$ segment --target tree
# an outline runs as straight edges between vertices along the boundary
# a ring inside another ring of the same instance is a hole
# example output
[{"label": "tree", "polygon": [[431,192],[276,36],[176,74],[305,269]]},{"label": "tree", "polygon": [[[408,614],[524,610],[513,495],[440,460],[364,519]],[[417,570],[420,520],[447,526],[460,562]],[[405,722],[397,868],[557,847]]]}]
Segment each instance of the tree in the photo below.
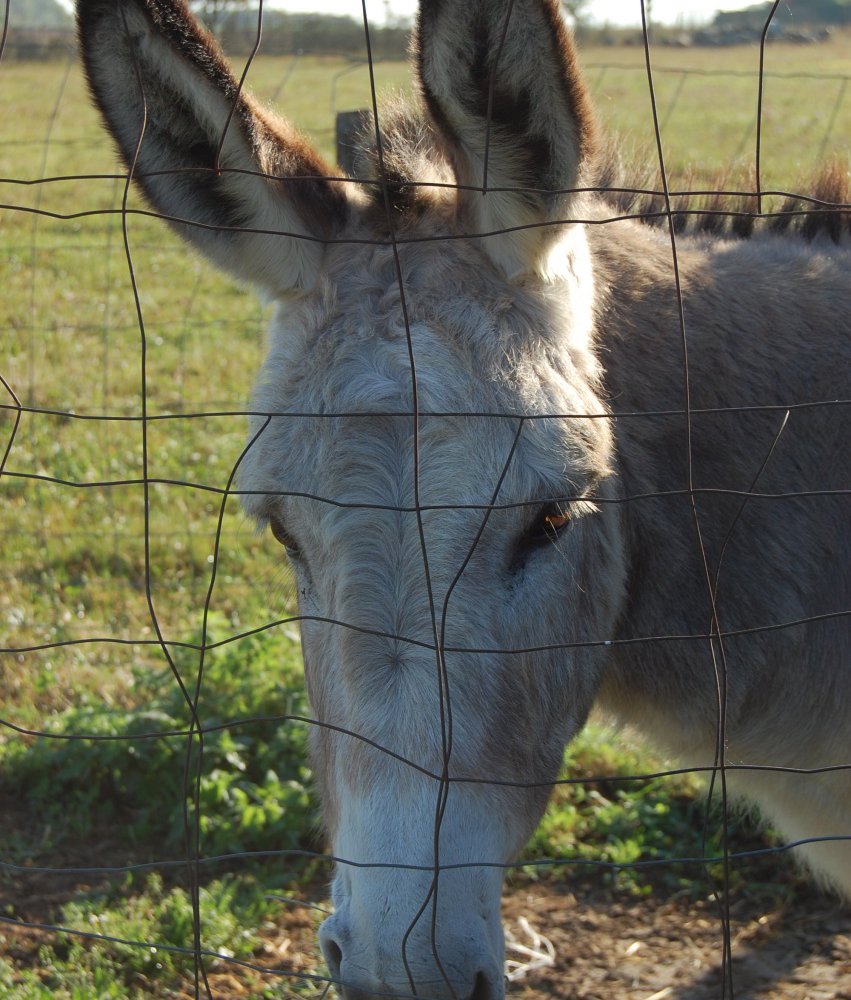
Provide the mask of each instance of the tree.
[{"label": "tree", "polygon": [[232,13],[247,10],[253,0],[196,0],[192,5],[193,11],[201,20],[211,33],[218,36],[227,20]]},{"label": "tree", "polygon": [[588,14],[588,8],[591,0],[562,0],[563,7],[573,20],[577,24],[583,23]]},{"label": "tree", "polygon": [[73,19],[66,9],[54,0],[25,0],[16,5],[14,15],[12,19],[12,26],[16,28],[35,29],[73,30]]}]

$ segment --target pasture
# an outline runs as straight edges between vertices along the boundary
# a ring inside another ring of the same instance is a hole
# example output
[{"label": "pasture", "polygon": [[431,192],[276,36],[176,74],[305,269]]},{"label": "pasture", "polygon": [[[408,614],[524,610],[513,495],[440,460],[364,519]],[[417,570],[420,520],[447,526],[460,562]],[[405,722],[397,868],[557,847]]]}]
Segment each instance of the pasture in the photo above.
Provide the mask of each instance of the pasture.
[{"label": "pasture", "polygon": [[[0,64],[7,114],[0,121],[0,224],[5,270],[0,372],[21,405],[6,391],[0,425],[8,453],[0,480],[0,698],[5,726],[0,733],[0,861],[0,989],[11,998],[193,996],[193,915],[187,886],[200,884],[201,934],[213,996],[323,996],[322,968],[313,937],[327,879],[304,751],[308,708],[302,692],[292,579],[278,549],[257,535],[227,488],[244,446],[246,400],[261,357],[267,316],[251,296],[192,255],[130,190],[124,229],[125,184],[109,141],[90,105],[77,64]],[[833,997],[851,989],[850,925],[833,903],[800,883],[782,854],[740,861],[725,875],[720,864],[679,863],[643,869],[634,863],[719,854],[719,817],[704,809],[702,782],[688,774],[621,783],[610,776],[660,771],[665,764],[598,729],[571,748],[564,775],[590,781],[562,785],[516,876],[506,915],[522,938],[521,916],[556,942],[559,964],[517,980],[517,996],[718,996],[712,969],[723,953],[718,911],[708,896],[727,878],[735,934],[756,957],[745,976],[755,997]],[[716,50],[653,50],[658,116],[673,187],[748,174],[756,139],[757,49]],[[761,149],[763,189],[795,190],[826,154],[849,155],[851,101],[843,74],[850,73],[847,34],[815,47],[769,46]],[[273,101],[332,160],[334,111],[369,106],[368,69],[335,59],[277,59],[258,56],[247,84],[262,100]],[[650,164],[654,139],[641,49],[583,51],[583,62],[603,122]],[[174,672],[191,693],[199,683],[197,714],[206,731],[202,758],[184,736],[193,719]],[[388,63],[375,67],[381,91],[409,88],[408,66]],[[748,821],[733,817],[729,851],[764,847]],[[197,806],[200,857],[212,860],[194,868],[185,864]],[[184,768],[199,775],[187,802]],[[653,169],[640,181],[657,186]]]}]

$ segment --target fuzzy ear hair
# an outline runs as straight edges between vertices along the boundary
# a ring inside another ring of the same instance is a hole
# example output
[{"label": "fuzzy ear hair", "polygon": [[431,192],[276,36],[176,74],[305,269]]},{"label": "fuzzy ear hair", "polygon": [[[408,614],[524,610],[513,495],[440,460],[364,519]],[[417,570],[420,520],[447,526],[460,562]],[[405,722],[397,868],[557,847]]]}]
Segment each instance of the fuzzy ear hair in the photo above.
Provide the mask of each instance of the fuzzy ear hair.
[{"label": "fuzzy ear hair", "polygon": [[578,69],[572,38],[562,16],[558,0],[421,0],[417,29],[416,50],[423,97],[433,119],[447,143],[460,184],[480,189],[460,192],[462,212],[479,233],[510,232],[482,239],[484,248],[509,276],[538,269],[560,233],[559,227],[545,224],[569,219],[572,200],[570,190],[578,185],[582,170],[590,158],[596,142],[596,124],[588,95]]},{"label": "fuzzy ear hair", "polygon": [[126,163],[154,207],[171,221],[175,229],[219,266],[275,296],[312,287],[320,267],[324,242],[342,228],[348,209],[344,186],[330,180],[331,171],[289,125],[262,111],[240,90],[215,40],[198,25],[184,0],[78,0],[77,16],[81,48],[91,91]]},{"label": "fuzzy ear hair", "polygon": [[360,179],[372,182],[373,197],[383,202],[385,195],[389,196],[392,205],[405,217],[414,218],[451,198],[455,182],[453,169],[446,159],[442,141],[421,107],[396,99],[384,101],[380,110],[381,156],[378,150],[374,117],[366,114],[354,145],[353,174]]}]

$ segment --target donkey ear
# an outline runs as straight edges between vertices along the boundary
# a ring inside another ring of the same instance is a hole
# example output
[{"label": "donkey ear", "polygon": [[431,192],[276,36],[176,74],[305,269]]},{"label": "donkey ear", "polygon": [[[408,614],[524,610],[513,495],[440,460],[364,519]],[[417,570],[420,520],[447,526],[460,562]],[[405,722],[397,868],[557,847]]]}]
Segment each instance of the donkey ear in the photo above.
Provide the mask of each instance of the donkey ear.
[{"label": "donkey ear", "polygon": [[509,276],[546,267],[545,258],[561,230],[544,224],[569,219],[572,194],[595,145],[596,127],[590,101],[578,70],[571,35],[563,19],[558,0],[421,0],[416,45],[422,92],[431,116],[447,143],[459,183],[480,189],[460,192],[463,213],[479,233],[514,231],[482,240],[484,248]]},{"label": "donkey ear", "polygon": [[325,241],[342,228],[348,210],[344,187],[330,180],[330,170],[289,125],[259,110],[240,90],[216,42],[194,20],[184,0],[78,0],[78,30],[90,88],[125,161],[155,209],[169,219],[176,230],[222,268],[275,296],[311,287],[317,278]]}]

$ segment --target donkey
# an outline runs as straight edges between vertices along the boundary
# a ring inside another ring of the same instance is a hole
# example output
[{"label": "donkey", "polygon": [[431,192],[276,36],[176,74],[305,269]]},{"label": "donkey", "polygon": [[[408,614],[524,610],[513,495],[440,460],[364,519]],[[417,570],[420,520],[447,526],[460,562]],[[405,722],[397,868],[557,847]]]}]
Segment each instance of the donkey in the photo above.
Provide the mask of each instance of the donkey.
[{"label": "donkey", "polygon": [[[315,715],[311,753],[336,866],[333,914],[321,925],[320,943],[334,981],[348,1000],[393,995],[484,1000],[503,997],[502,877],[542,815],[564,749],[597,703],[692,767],[723,767],[732,788],[748,796],[796,843],[815,876],[851,895],[851,673],[848,666],[850,556],[848,451],[851,276],[847,215],[824,207],[798,230],[755,226],[748,238],[676,230],[671,212],[654,228],[601,190],[603,142],[557,0],[421,0],[413,47],[421,100],[361,147],[357,183],[337,176],[289,125],[258,106],[238,85],[216,43],[192,19],[184,0],[79,0],[79,32],[92,93],[135,181],[187,242],[278,304],[252,407],[258,413],[241,469],[246,508],[285,550],[297,578],[307,687]],[[834,201],[848,200],[834,171]]]}]

